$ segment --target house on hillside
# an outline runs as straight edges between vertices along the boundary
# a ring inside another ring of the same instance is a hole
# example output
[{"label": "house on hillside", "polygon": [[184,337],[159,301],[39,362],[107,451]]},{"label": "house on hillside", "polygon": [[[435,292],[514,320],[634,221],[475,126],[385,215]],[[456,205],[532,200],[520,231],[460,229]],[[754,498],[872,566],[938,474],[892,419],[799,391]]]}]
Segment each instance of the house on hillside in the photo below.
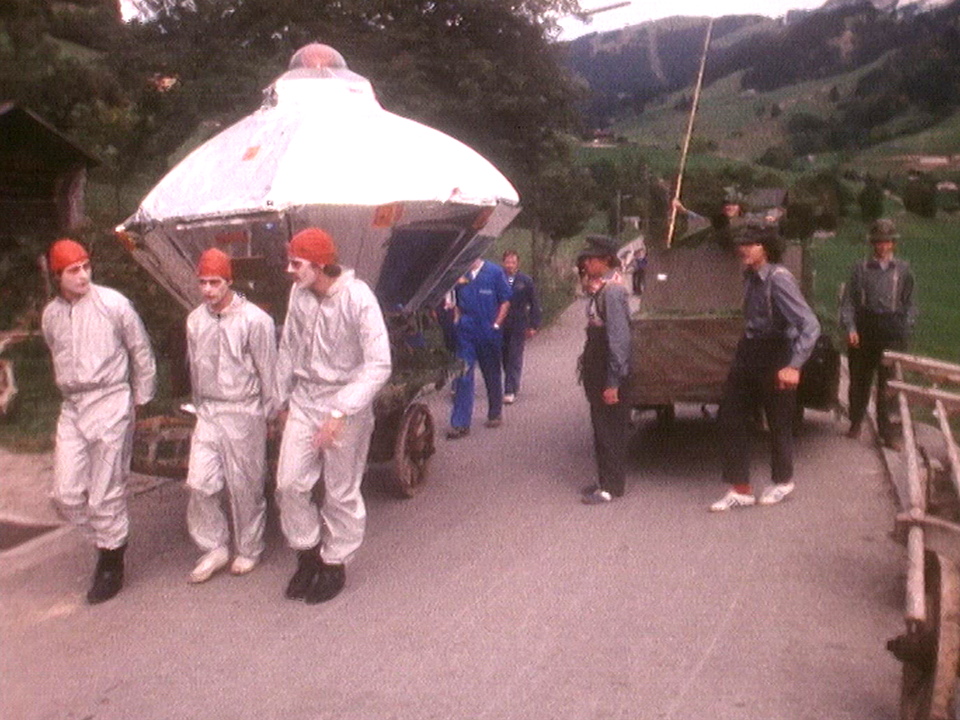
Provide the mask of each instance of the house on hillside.
[{"label": "house on hillside", "polygon": [[85,220],[84,194],[88,169],[97,165],[98,161],[34,113],[13,103],[0,103],[0,248],[7,250],[17,235],[55,235],[69,232],[81,226]]}]

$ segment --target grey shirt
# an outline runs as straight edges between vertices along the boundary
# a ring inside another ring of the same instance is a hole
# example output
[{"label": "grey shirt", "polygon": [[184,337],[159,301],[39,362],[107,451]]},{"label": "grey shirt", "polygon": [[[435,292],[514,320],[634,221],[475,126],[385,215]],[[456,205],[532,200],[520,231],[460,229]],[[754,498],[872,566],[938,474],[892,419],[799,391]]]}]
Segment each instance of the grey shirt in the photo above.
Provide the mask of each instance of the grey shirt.
[{"label": "grey shirt", "polygon": [[629,293],[626,287],[614,279],[612,273],[605,277],[603,286],[595,293],[589,296],[587,311],[588,325],[605,325],[609,350],[607,380],[607,387],[619,387],[622,380],[628,375],[631,337],[629,318],[628,297]]},{"label": "grey shirt", "polygon": [[786,268],[778,264],[766,263],[757,271],[750,269],[744,272],[745,284],[744,302],[745,332],[746,338],[763,338],[786,337],[791,340],[791,354],[789,366],[799,369],[811,355],[820,331],[819,321],[803,297],[793,276]]},{"label": "grey shirt", "polygon": [[907,328],[912,328],[916,320],[917,308],[913,300],[914,278],[909,265],[906,261],[894,257],[887,263],[883,264],[874,257],[859,263],[853,267],[850,279],[844,289],[840,310],[840,321],[847,332],[858,331],[856,317],[858,310],[880,315],[889,314],[902,316]]}]

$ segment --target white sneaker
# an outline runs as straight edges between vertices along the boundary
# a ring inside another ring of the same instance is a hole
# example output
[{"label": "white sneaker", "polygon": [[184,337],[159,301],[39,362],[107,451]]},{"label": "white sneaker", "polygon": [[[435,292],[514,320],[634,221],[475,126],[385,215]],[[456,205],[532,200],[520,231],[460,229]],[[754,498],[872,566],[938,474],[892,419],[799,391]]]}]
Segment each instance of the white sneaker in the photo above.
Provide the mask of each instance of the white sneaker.
[{"label": "white sneaker", "polygon": [[731,489],[719,500],[711,505],[709,509],[712,512],[723,512],[738,507],[745,507],[754,505],[757,502],[755,496],[751,494],[743,494]]},{"label": "white sneaker", "polygon": [[503,396],[503,403],[508,405],[514,403],[516,399],[516,395],[512,393],[508,393]]},{"label": "white sneaker", "polygon": [[207,581],[218,571],[227,565],[229,561],[229,553],[226,547],[221,546],[203,555],[198,562],[189,577],[190,583],[201,583]]},{"label": "white sneaker", "polygon": [[795,487],[793,482],[779,483],[771,485],[765,488],[759,501],[760,505],[773,505],[779,503],[792,493]]},{"label": "white sneaker", "polygon": [[231,574],[237,576],[246,574],[252,571],[257,565],[259,561],[259,558],[254,558],[238,555],[234,560],[231,566],[230,571]]}]

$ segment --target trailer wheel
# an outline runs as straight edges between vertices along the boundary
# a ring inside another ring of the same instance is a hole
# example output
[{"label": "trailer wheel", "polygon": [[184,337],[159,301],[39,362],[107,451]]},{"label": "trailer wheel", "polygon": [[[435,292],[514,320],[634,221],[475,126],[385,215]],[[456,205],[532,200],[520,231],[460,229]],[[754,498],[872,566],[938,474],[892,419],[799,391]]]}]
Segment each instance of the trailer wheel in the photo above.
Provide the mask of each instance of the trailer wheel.
[{"label": "trailer wheel", "polygon": [[401,424],[394,447],[394,480],[393,489],[398,496],[408,498],[414,496],[427,476],[430,458],[435,453],[434,436],[434,425],[432,416],[427,406],[421,403],[414,403],[407,408],[401,420]]},{"label": "trailer wheel", "polygon": [[925,574],[926,583],[927,621],[918,627],[909,628],[907,633],[889,642],[887,647],[903,662],[901,687],[900,720],[955,720],[954,705],[960,654],[960,575],[952,561],[945,557],[928,552]]}]

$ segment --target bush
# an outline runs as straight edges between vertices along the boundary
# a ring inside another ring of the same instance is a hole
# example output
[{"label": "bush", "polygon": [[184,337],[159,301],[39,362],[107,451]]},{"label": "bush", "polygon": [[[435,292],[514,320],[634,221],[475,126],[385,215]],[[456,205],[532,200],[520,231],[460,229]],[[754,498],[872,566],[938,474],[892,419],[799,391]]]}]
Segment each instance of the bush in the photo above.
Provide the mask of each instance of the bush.
[{"label": "bush", "polygon": [[937,208],[936,195],[936,187],[931,179],[925,176],[915,176],[908,181],[903,193],[903,199],[904,207],[909,211],[922,217],[935,218]]},{"label": "bush", "polygon": [[871,176],[868,177],[864,186],[857,198],[858,203],[860,207],[861,216],[864,222],[870,222],[881,217],[883,213],[884,203],[884,192],[879,182]]}]

